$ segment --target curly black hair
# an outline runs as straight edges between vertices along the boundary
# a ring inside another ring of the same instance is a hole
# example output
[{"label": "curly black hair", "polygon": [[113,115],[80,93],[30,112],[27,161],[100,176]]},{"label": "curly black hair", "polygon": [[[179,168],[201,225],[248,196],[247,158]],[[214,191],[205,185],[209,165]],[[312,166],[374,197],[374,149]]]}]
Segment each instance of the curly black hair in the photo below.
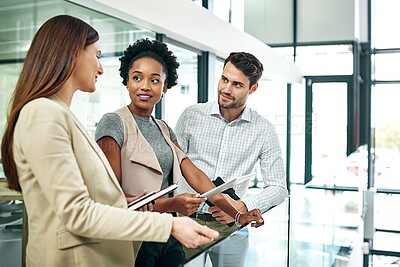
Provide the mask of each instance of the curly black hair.
[{"label": "curly black hair", "polygon": [[167,45],[163,43],[156,40],[151,40],[147,39],[138,39],[133,45],[129,45],[125,51],[123,56],[119,59],[121,63],[119,71],[120,71],[120,75],[123,79],[122,83],[127,86],[129,71],[134,61],[140,58],[145,57],[150,57],[156,60],[162,64],[166,73],[166,77],[167,89],[168,89],[176,85],[178,77],[177,71],[179,64],[176,57],[173,52],[168,49]]}]

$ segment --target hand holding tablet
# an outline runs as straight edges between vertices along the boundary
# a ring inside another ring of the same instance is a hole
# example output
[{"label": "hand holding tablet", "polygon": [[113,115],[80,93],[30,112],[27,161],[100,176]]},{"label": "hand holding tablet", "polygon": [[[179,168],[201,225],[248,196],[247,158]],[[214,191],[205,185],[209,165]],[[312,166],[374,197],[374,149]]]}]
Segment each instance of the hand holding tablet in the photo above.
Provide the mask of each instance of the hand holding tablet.
[{"label": "hand holding tablet", "polygon": [[169,193],[173,191],[178,187],[177,184],[173,184],[159,191],[157,191],[151,192],[133,201],[128,204],[128,209],[131,210],[135,210]]}]

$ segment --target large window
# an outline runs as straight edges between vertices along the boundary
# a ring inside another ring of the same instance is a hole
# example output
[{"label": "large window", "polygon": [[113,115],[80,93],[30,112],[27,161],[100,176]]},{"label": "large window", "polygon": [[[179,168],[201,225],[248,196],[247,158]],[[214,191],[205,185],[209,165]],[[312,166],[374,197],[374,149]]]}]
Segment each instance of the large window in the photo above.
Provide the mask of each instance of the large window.
[{"label": "large window", "polygon": [[349,75],[353,74],[353,58],[352,45],[342,44],[344,45],[332,45],[310,46],[302,46],[297,48],[296,62],[301,68],[304,75]]},{"label": "large window", "polygon": [[336,176],[346,164],[347,136],[347,113],[349,112],[347,108],[347,83],[315,83],[312,88],[312,94],[313,94],[311,123],[313,123],[312,132],[312,177],[326,180]]},{"label": "large window", "polygon": [[279,139],[283,154],[283,158],[286,159],[286,145],[287,127],[286,123],[287,113],[287,97],[286,82],[280,81],[268,81],[260,80],[258,88],[256,92],[249,96],[248,101],[248,105],[251,109],[255,110],[262,116],[266,118],[274,125]]},{"label": "large window", "polygon": [[172,88],[169,89],[165,95],[164,100],[165,105],[163,118],[173,130],[180,116],[180,115],[186,107],[197,103],[198,89],[198,82],[197,80],[198,74],[197,70],[198,54],[192,51],[174,44],[168,43],[168,47],[173,51],[180,64],[178,71],[178,84]]},{"label": "large window", "polygon": [[[296,64],[300,66],[304,75],[307,75],[309,84],[293,85],[291,91],[291,106],[290,153],[290,183],[303,184],[317,177],[324,180],[322,184],[327,182],[327,179],[331,179],[344,171],[342,169],[346,167],[349,142],[348,137],[354,131],[348,125],[352,122],[348,113],[353,114],[354,110],[349,110],[349,107],[358,109],[349,102],[353,101],[353,95],[348,96],[350,88],[348,81],[354,73],[354,65],[353,44],[345,44],[319,45],[305,45],[296,47]],[[292,61],[294,60],[293,47],[276,47],[275,51]],[[306,86],[310,87],[309,98],[306,99]],[[351,180],[346,183],[341,185],[351,185]],[[306,138],[310,142],[305,142]]]},{"label": "large window", "polygon": [[[228,0],[207,0],[207,7],[214,15],[227,22],[231,24],[238,29],[242,31],[244,30],[244,18],[245,0],[234,0],[236,1]],[[202,0],[191,0],[196,4],[200,6],[204,5]]]},{"label": "large window", "polygon": [[376,187],[390,189],[400,189],[400,183],[398,177],[400,170],[398,163],[400,159],[400,123],[398,117],[400,109],[397,101],[400,94],[400,74],[399,70],[400,48],[400,38],[398,34],[388,33],[387,29],[400,22],[400,18],[396,14],[400,7],[400,2],[393,0],[381,0],[379,1],[373,1],[372,43],[374,53],[372,57],[372,81],[373,85],[372,102],[372,126],[374,135],[375,151],[375,169],[374,178]]},{"label": "large window", "polygon": [[304,90],[305,86],[304,84],[293,84],[291,90],[291,113],[290,140],[290,174],[290,183],[295,184],[303,184],[305,171],[304,165],[305,159],[305,135],[306,131],[305,122],[305,94]]},{"label": "large window", "polygon": [[400,123],[398,115],[400,112],[400,107],[398,104],[398,100],[400,97],[400,84],[377,84],[375,88],[373,96],[373,120],[375,132],[375,186],[379,188],[385,188],[400,189],[400,181],[399,176],[400,172],[400,168],[399,164],[400,160]]},{"label": "large window", "polygon": [[[375,197],[375,205],[374,228],[378,230],[373,237],[373,248],[382,251],[400,251],[394,240],[398,240],[400,233],[400,219],[395,207],[399,202],[400,178],[399,180],[400,170],[399,166],[400,156],[400,124],[398,116],[400,109],[398,102],[400,95],[400,76],[398,59],[400,58],[400,35],[387,30],[400,23],[398,12],[400,8],[400,2],[395,0],[373,0],[372,5],[372,21],[371,25],[372,31],[371,39],[372,47],[372,54],[371,58],[372,64],[372,94],[371,121],[372,142],[374,154],[374,169],[372,186],[377,188],[378,193]],[[372,258],[373,264],[379,266],[379,264],[399,262],[399,257],[394,258],[377,255]],[[392,255],[388,252],[387,256]]]},{"label": "large window", "polygon": [[104,68],[104,73],[98,80],[96,93],[91,94],[77,92],[73,102],[71,108],[90,133],[94,132],[96,124],[103,114],[114,110],[128,103],[128,94],[122,83],[118,72],[119,66],[119,58],[126,47],[137,39],[146,37],[151,39],[155,39],[155,33],[134,25],[76,5],[65,1],[14,1],[9,0],[0,2],[0,29],[2,36],[0,43],[0,114],[0,132],[3,132],[6,114],[11,93],[14,89],[23,60],[29,47],[31,41],[38,28],[49,18],[58,14],[70,14],[80,18],[90,24],[99,32],[102,55],[101,62]]},{"label": "large window", "polygon": [[209,88],[208,100],[211,101],[216,101],[218,98],[218,85],[221,78],[221,76],[223,72],[224,60],[220,59],[216,59],[218,60],[215,60],[214,72],[215,76],[214,81],[214,86],[211,88]]},{"label": "large window", "polygon": [[371,26],[372,30],[372,44],[374,48],[384,49],[400,47],[400,35],[395,32],[388,30],[393,28],[394,25],[400,25],[400,17],[398,13],[400,9],[400,1],[396,0],[372,0],[372,22]]}]

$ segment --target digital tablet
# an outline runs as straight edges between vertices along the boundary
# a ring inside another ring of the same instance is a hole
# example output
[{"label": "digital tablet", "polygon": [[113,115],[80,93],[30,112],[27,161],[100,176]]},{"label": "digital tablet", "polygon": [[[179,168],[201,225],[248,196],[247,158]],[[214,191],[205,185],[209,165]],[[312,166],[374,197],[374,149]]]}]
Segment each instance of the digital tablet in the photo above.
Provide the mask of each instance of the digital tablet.
[{"label": "digital tablet", "polygon": [[178,187],[177,184],[173,184],[163,189],[158,191],[154,191],[147,194],[133,201],[128,204],[128,209],[131,210],[135,210],[169,193],[173,191]]},{"label": "digital tablet", "polygon": [[204,197],[209,198],[213,196],[218,193],[220,193],[223,191],[236,185],[244,182],[250,180],[248,179],[254,178],[256,174],[255,173],[251,173],[253,174],[250,174],[238,177],[230,180],[200,195],[200,197]]}]

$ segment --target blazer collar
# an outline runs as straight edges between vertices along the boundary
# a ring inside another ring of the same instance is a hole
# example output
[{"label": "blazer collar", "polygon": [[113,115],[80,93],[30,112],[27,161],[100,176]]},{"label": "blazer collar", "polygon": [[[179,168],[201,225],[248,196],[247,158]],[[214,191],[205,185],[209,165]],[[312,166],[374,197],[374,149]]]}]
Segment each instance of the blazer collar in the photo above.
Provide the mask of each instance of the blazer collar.
[{"label": "blazer collar", "polygon": [[[132,161],[144,166],[148,167],[154,170],[160,174],[163,174],[162,169],[157,158],[155,153],[153,149],[141,132],[135,120],[128,107],[127,106],[123,108],[123,113],[127,115],[125,117],[127,120],[128,124],[132,125],[132,131],[136,131],[137,135],[134,147],[131,148],[133,152],[132,153],[129,159]],[[154,121],[159,128],[160,128],[158,124],[152,116],[150,119]],[[133,144],[128,144],[131,145]]]}]

